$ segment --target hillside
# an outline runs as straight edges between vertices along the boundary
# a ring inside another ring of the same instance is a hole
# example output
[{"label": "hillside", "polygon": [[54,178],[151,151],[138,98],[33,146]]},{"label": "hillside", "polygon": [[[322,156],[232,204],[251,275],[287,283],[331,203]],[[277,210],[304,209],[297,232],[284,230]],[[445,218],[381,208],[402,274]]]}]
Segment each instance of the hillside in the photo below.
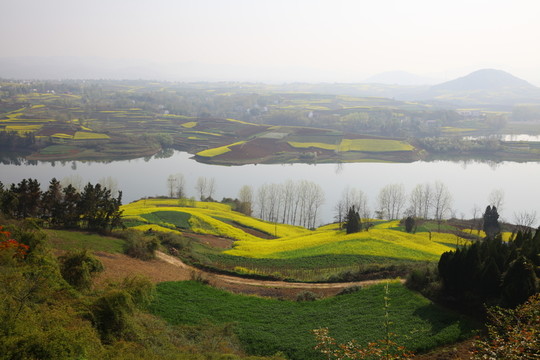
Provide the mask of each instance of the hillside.
[{"label": "hillside", "polygon": [[415,233],[406,233],[398,221],[363,220],[370,225],[370,230],[348,235],[335,223],[311,231],[301,227],[267,222],[233,211],[229,205],[217,203],[193,202],[189,205],[177,199],[145,199],[122,206],[127,227],[149,232],[173,232],[190,240],[178,249],[181,258],[203,268],[232,274],[301,281],[340,281],[345,275],[347,281],[404,275],[416,264],[437,261],[441,254],[467,242],[482,234],[446,225],[437,233],[437,223],[428,222],[418,227]]},{"label": "hillside", "polygon": [[429,99],[455,106],[475,106],[510,111],[512,106],[523,103],[531,103],[536,104],[540,103],[540,89],[523,80],[505,71],[492,69],[482,69],[469,74],[463,77],[433,86],[425,93],[421,96],[425,99]]},{"label": "hillside", "polygon": [[494,91],[508,89],[536,90],[537,88],[526,81],[515,76],[505,71],[493,69],[481,69],[462,77],[436,85],[432,86],[430,90],[437,91],[470,91],[485,90]]}]

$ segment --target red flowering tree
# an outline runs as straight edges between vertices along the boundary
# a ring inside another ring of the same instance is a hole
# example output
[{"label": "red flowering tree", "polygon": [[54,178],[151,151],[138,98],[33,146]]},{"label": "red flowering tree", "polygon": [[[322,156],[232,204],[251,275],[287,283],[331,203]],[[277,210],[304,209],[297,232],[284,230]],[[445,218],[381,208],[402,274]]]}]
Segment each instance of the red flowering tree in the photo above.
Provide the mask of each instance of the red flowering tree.
[{"label": "red flowering tree", "polygon": [[0,226],[0,254],[4,255],[5,254],[12,254],[12,258],[23,259],[28,254],[29,246],[21,243],[16,240],[11,238],[11,232],[4,230],[4,226]]}]

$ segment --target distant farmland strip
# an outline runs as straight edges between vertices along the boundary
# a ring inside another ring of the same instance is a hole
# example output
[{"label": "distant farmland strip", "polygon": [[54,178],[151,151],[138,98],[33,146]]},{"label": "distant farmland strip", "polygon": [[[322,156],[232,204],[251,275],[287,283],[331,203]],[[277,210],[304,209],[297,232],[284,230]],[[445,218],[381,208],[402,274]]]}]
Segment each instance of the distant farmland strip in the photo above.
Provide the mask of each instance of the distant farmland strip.
[{"label": "distant farmland strip", "polygon": [[240,145],[244,143],[245,143],[245,141],[241,141],[232,144],[220,147],[210,149],[201,151],[196,154],[197,156],[206,157],[214,157],[228,152],[232,150],[229,148],[236,145]]},{"label": "distant farmland strip", "polygon": [[383,139],[343,139],[339,145],[319,142],[287,142],[292,146],[296,148],[318,148],[328,150],[337,150],[345,152],[351,151],[372,152],[410,151],[411,151],[415,148],[406,142],[397,140]]}]

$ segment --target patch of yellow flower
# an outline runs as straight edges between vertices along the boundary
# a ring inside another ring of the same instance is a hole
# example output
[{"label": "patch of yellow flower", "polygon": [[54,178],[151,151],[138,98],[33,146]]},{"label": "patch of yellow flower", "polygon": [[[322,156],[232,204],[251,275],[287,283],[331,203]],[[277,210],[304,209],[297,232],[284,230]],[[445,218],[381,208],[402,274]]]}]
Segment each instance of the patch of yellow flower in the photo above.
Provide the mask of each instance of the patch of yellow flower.
[{"label": "patch of yellow flower", "polygon": [[224,146],[214,148],[206,150],[201,151],[196,154],[197,156],[206,157],[213,157],[221,155],[231,151],[230,147],[238,145],[240,145],[246,142],[247,141],[242,141]]},{"label": "patch of yellow flower", "polygon": [[[261,258],[291,258],[303,256],[310,256],[328,254],[352,254],[391,257],[415,260],[435,260],[444,252],[453,250],[453,246],[446,245],[456,243],[456,236],[451,234],[432,233],[430,241],[428,233],[410,234],[389,228],[397,226],[398,221],[393,222],[386,222],[375,226],[368,231],[361,232],[347,235],[343,230],[318,230],[305,235],[287,237],[271,240],[245,241],[237,241],[234,248],[224,252],[230,255]],[[466,242],[462,238],[461,243]]]},{"label": "patch of yellow flower", "polygon": [[193,122],[188,122],[181,124],[182,127],[187,128],[192,128],[196,126],[197,124],[197,122],[195,122],[191,121]]},{"label": "patch of yellow flower", "polygon": [[110,139],[109,135],[104,134],[91,132],[81,131],[77,131],[74,136],[75,141],[76,140],[101,140]]}]

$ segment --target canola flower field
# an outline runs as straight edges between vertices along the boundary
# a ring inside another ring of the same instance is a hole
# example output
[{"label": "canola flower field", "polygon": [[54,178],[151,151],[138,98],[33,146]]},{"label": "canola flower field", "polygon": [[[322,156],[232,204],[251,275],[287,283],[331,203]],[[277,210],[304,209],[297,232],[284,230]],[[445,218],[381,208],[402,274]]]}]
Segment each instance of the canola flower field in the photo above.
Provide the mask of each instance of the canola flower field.
[{"label": "canola flower field", "polygon": [[[358,255],[420,261],[436,261],[441,254],[467,242],[464,232],[463,238],[457,233],[419,232],[412,234],[402,231],[399,227],[399,221],[376,221],[370,230],[348,235],[335,224],[323,226],[315,230],[310,230],[296,226],[271,223],[247,216],[231,210],[230,206],[218,203],[194,202],[188,206],[175,199],[144,199],[122,206],[124,218],[128,226],[144,231],[151,229],[155,231],[172,231],[180,233],[186,231],[223,237],[234,241],[232,248],[222,251],[225,255],[248,258],[269,259],[289,259],[328,255]],[[270,239],[262,238],[247,232],[246,227],[268,235]]]}]

